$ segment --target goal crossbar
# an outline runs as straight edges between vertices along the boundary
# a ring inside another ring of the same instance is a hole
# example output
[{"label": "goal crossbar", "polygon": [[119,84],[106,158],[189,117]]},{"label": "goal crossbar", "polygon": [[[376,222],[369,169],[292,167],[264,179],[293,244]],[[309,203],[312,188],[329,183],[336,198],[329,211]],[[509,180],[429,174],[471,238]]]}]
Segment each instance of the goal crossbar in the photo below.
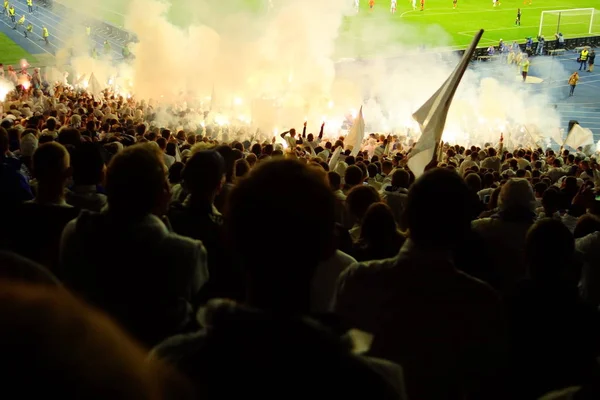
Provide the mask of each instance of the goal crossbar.
[{"label": "goal crossbar", "polygon": [[567,13],[572,15],[579,12],[583,13],[579,15],[585,15],[589,13],[590,18],[588,30],[588,34],[593,33],[593,28],[594,18],[597,11],[599,11],[594,8],[573,8],[575,9],[552,10],[546,10],[541,12],[539,29],[538,36],[542,35],[544,16],[550,14],[558,14],[559,19],[558,26],[560,26],[560,19],[563,13]]}]

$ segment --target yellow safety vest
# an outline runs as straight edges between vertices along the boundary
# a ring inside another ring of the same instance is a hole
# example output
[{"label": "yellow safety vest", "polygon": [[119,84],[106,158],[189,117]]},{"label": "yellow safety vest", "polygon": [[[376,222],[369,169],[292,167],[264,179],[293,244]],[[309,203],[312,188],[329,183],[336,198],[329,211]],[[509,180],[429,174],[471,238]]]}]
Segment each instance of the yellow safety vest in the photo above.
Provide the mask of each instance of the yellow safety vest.
[{"label": "yellow safety vest", "polygon": [[16,15],[15,14],[15,10],[13,6],[11,9],[10,7],[9,14],[12,16]]},{"label": "yellow safety vest", "polygon": [[31,24],[30,23],[27,27],[27,31],[30,32],[34,31],[33,30],[33,25]]},{"label": "yellow safety vest", "polygon": [[86,34],[89,36],[91,33],[91,29],[90,27],[86,27]]},{"label": "yellow safety vest", "polygon": [[27,5],[29,6],[33,6],[33,0],[27,0]]},{"label": "yellow safety vest", "polygon": [[25,16],[24,15],[18,20],[18,24],[20,25],[23,25],[25,21]]},{"label": "yellow safety vest", "polygon": [[524,72],[528,72],[530,64],[530,62],[528,61],[524,61],[522,64],[522,71]]},{"label": "yellow safety vest", "polygon": [[4,8],[7,9],[9,8],[9,3],[8,1],[4,1]]},{"label": "yellow safety vest", "polygon": [[46,38],[49,36],[48,30],[47,28],[43,28],[43,37]]},{"label": "yellow safety vest", "polygon": [[588,57],[589,52],[587,50],[583,50],[580,55],[580,60],[582,61],[586,61]]}]

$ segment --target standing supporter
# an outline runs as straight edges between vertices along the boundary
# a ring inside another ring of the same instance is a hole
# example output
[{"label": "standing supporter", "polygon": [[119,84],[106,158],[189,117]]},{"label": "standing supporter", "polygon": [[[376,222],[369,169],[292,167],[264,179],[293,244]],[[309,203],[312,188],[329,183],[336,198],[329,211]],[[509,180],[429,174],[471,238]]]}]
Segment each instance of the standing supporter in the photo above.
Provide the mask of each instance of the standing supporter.
[{"label": "standing supporter", "polygon": [[57,143],[49,143],[39,146],[33,155],[32,163],[33,169],[33,175],[36,181],[34,199],[9,210],[6,214],[7,220],[4,229],[8,229],[10,242],[9,249],[21,255],[29,258],[43,265],[56,274],[58,269],[60,237],[63,229],[68,222],[77,217],[79,211],[67,203],[65,196],[67,183],[71,177],[70,158],[69,154],[65,147]]},{"label": "standing supporter", "polygon": [[[341,274],[335,311],[349,324],[374,335],[374,342],[369,354],[398,362],[405,370],[409,398],[427,399],[476,397],[493,398],[504,380],[499,373],[502,369],[505,344],[503,337],[504,328],[499,295],[487,285],[457,270],[451,259],[452,250],[468,236],[471,213],[469,190],[457,174],[447,170],[436,169],[425,173],[410,189],[407,209],[409,237],[398,255],[392,259],[353,265]],[[444,225],[440,226],[439,215],[444,215]]]},{"label": "standing supporter", "polygon": [[[191,320],[192,310],[190,305],[208,279],[205,250],[201,243],[172,233],[159,217],[165,213],[170,195],[164,164],[156,148],[149,144],[132,146],[115,155],[108,168],[106,179],[108,209],[101,213],[84,212],[65,227],[61,245],[61,268],[60,276],[68,287],[92,304],[108,313],[118,321],[138,340],[147,346],[152,346],[169,335],[185,330]],[[110,244],[109,249],[97,245],[108,240]]]},{"label": "standing supporter", "polygon": [[[309,317],[312,279],[319,263],[331,257],[334,251],[334,197],[322,176],[313,169],[293,160],[277,160],[262,164],[246,179],[240,182],[231,194],[227,215],[228,230],[233,249],[239,255],[246,270],[246,297],[244,305],[226,301],[213,302],[199,315],[205,328],[196,334],[171,338],[155,349],[152,355],[172,364],[192,380],[198,391],[198,398],[227,399],[244,397],[279,398],[289,393],[301,398],[317,395],[324,398],[352,397],[359,393],[367,393],[377,399],[403,399],[399,368],[390,363],[378,363],[379,367],[392,374],[386,379],[367,366],[366,361],[352,354],[333,333]],[[279,215],[291,222],[275,229],[267,224],[255,224],[257,216]],[[310,251],[304,252],[302,257],[290,257],[289,248],[310,239]],[[270,250],[266,257],[256,257],[255,251],[267,244]],[[265,379],[278,384],[265,386]]]}]

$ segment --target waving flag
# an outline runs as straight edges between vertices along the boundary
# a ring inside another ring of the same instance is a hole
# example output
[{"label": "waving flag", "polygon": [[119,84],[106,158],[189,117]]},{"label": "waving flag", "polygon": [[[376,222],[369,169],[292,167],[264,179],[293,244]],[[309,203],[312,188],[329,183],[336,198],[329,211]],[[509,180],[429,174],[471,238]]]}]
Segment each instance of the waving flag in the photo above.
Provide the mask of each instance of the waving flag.
[{"label": "waving flag", "polygon": [[470,46],[465,52],[462,59],[448,79],[422,107],[413,114],[413,118],[420,124],[422,134],[413,150],[411,151],[408,162],[408,166],[417,178],[422,175],[426,167],[433,159],[436,154],[436,149],[441,140],[448,112],[455,93],[482,36],[484,31],[480,30],[474,38]]},{"label": "waving flag", "polygon": [[365,130],[365,124],[362,111],[362,105],[360,110],[352,126],[351,130],[346,139],[348,145],[352,145],[353,147],[351,154],[353,156],[357,155],[361,148]]},{"label": "waving flag", "polygon": [[103,99],[102,90],[100,85],[97,79],[94,74],[93,72],[90,76],[88,83],[88,88],[89,92],[93,95],[94,101],[100,101]]}]

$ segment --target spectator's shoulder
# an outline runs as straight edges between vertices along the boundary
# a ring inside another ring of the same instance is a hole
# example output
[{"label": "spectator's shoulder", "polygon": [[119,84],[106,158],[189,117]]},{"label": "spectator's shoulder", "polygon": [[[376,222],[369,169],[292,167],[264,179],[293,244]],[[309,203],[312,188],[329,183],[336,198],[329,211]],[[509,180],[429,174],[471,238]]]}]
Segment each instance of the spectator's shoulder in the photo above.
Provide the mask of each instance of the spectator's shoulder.
[{"label": "spectator's shoulder", "polygon": [[477,230],[485,226],[490,224],[493,220],[493,218],[487,217],[485,218],[480,218],[473,221],[472,221],[471,225],[474,230]]},{"label": "spectator's shoulder", "polygon": [[170,337],[166,339],[160,344],[153,348],[149,355],[149,359],[159,359],[171,364],[176,364],[187,357],[192,356],[199,350],[203,348],[205,341],[206,333],[202,330],[198,332],[187,334],[182,334]]},{"label": "spectator's shoulder", "polygon": [[362,281],[366,279],[371,279],[378,276],[393,267],[397,262],[397,258],[391,258],[393,259],[378,260],[366,262],[354,263],[349,266],[340,276],[340,281],[342,282],[350,280],[351,281],[355,280]]},{"label": "spectator's shoulder", "polygon": [[165,244],[170,247],[181,253],[182,256],[188,255],[191,256],[206,256],[206,249],[201,241],[177,234],[170,231],[165,239]]},{"label": "spectator's shoulder", "polygon": [[479,279],[458,270],[458,278],[462,281],[463,293],[469,292],[480,304],[499,304],[501,297],[499,293],[487,283]]}]

